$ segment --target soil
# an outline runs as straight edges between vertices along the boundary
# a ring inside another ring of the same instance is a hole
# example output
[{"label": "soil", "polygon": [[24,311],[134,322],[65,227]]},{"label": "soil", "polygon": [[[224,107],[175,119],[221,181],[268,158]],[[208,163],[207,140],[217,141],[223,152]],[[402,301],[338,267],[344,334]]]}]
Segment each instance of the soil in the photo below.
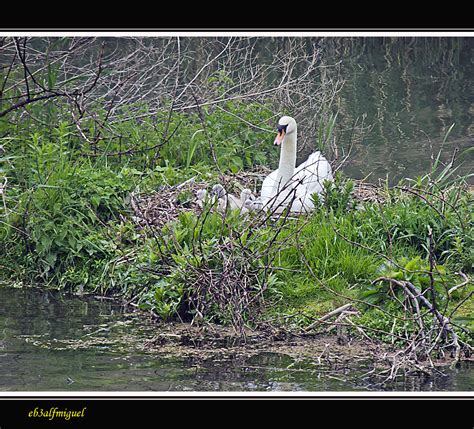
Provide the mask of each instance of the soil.
[{"label": "soil", "polygon": [[306,358],[313,359],[332,359],[346,361],[364,359],[371,359],[389,352],[389,348],[364,340],[349,339],[343,342],[337,336],[331,335],[310,334],[298,335],[275,331],[269,332],[261,331],[247,332],[245,339],[240,336],[231,328],[210,325],[206,327],[200,328],[184,323],[164,323],[157,326],[158,334],[145,344],[148,352],[167,353],[180,356],[206,359],[217,355],[248,356],[264,352],[269,352],[285,354],[296,359]]},{"label": "soil", "polygon": [[[245,340],[241,337],[231,328],[209,325],[201,328],[185,323],[159,323],[156,330],[157,334],[143,345],[146,352],[194,360],[198,364],[214,363],[230,360],[246,359],[264,353],[275,353],[288,356],[295,362],[304,362],[329,369],[335,373],[362,367],[371,368],[371,372],[384,373],[389,370],[394,362],[400,361],[399,357],[395,358],[399,349],[388,344],[373,342],[365,339],[347,338],[342,339],[336,335],[318,334],[306,334],[298,335],[276,330],[247,332]],[[423,373],[427,376],[434,367],[442,368],[452,364],[453,359],[449,356],[435,360],[417,363],[407,362],[404,366],[407,373]],[[462,360],[472,362],[474,358],[470,357]]]}]

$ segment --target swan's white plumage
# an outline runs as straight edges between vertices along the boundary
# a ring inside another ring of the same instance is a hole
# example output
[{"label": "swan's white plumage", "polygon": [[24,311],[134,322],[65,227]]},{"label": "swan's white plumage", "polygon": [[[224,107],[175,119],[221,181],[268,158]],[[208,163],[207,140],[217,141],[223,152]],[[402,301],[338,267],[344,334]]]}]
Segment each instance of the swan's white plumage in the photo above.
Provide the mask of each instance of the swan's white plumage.
[{"label": "swan's white plumage", "polygon": [[293,118],[285,116],[280,119],[279,126],[287,126],[286,131],[281,138],[281,133],[275,142],[282,140],[279,168],[266,177],[262,184],[261,195],[261,202],[265,208],[286,208],[292,200],[290,211],[295,212],[307,211],[313,209],[312,194],[316,193],[320,194],[323,189],[322,185],[325,180],[333,180],[332,172],[330,164],[319,151],[312,153],[307,160],[295,168],[296,160],[297,129],[296,122]]}]

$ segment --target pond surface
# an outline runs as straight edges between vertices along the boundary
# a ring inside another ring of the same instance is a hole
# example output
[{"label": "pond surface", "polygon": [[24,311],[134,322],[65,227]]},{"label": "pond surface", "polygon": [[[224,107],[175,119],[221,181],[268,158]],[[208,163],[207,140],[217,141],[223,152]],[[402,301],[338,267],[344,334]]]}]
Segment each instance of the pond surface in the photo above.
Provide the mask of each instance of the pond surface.
[{"label": "pond surface", "polygon": [[[430,171],[431,159],[442,149],[442,159],[448,162],[456,149],[460,175],[474,173],[474,151],[465,152],[474,145],[474,38],[442,37],[436,38],[368,37],[364,38],[331,38],[324,53],[334,63],[340,62],[340,73],[345,82],[337,102],[339,128],[348,130],[339,134],[339,144],[346,147],[353,138],[354,145],[350,160],[345,170],[348,175],[360,179],[370,175],[370,180],[388,177],[392,184],[404,177],[414,178]],[[359,135],[351,131],[352,126],[357,120],[360,125],[362,118],[367,129]],[[452,127],[445,141],[445,136]]]},{"label": "pond surface", "polygon": [[[75,297],[53,292],[7,288],[0,289],[0,391],[9,391],[352,391],[379,390],[366,375],[371,364],[362,362],[352,367],[340,364],[340,368],[317,365],[304,359],[296,359],[287,353],[250,351],[244,354],[218,353],[199,358],[194,354],[173,353],[173,347],[146,347],[159,331],[157,325],[133,314],[125,314],[121,306],[113,302]],[[467,363],[457,370],[442,369],[443,374],[435,377],[409,377],[383,389],[402,391],[471,391],[474,386],[474,373]]]},{"label": "pond surface", "polygon": [[[341,161],[352,145],[350,156],[344,170],[348,176],[358,179],[368,178],[372,183],[387,177],[390,184],[395,184],[402,178],[415,178],[429,172],[434,161],[441,150],[441,162],[448,163],[455,154],[456,173],[462,177],[474,172],[474,68],[474,37],[327,37],[323,38],[321,57],[331,81],[344,81],[342,88],[335,97],[332,109],[338,113],[335,128],[335,140]],[[305,160],[314,147],[310,137],[305,146],[299,147],[298,162]],[[260,51],[275,51],[271,39],[262,39]],[[298,112],[291,112],[292,116],[298,117]],[[305,129],[311,136],[313,131]]]}]

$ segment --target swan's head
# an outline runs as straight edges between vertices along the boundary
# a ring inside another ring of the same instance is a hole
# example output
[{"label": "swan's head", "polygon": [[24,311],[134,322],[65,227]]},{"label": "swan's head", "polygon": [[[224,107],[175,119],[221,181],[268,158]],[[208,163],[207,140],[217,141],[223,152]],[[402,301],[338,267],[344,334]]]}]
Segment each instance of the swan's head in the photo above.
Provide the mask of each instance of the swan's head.
[{"label": "swan's head", "polygon": [[211,192],[212,194],[217,196],[217,198],[225,198],[227,193],[223,186],[221,184],[217,184],[213,186]]},{"label": "swan's head", "polygon": [[277,128],[277,135],[274,141],[274,145],[280,145],[284,140],[286,135],[296,132],[297,127],[295,119],[291,117],[287,116],[282,116],[279,121]]},{"label": "swan's head", "polygon": [[247,188],[243,188],[240,195],[241,202],[244,203],[249,200],[253,200],[254,198],[254,196],[251,190]]}]

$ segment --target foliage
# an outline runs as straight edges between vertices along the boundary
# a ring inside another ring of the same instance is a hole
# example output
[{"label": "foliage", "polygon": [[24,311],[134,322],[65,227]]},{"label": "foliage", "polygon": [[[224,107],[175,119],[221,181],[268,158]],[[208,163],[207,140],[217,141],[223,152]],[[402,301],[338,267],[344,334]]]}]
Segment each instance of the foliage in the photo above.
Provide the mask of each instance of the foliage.
[{"label": "foliage", "polygon": [[[259,320],[276,318],[290,324],[302,326],[340,305],[353,301],[363,313],[358,320],[380,339],[390,339],[377,331],[405,333],[410,331],[409,321],[393,323],[393,315],[401,317],[391,298],[387,283],[371,283],[380,276],[409,281],[423,291],[433,283],[442,305],[467,313],[469,289],[459,290],[448,300],[446,288],[454,282],[454,272],[473,273],[474,249],[472,198],[463,183],[453,182],[448,170],[384,189],[385,202],[356,203],[353,182],[337,171],[334,182],[325,182],[322,196],[313,195],[315,209],[308,217],[271,219],[256,215],[244,217],[235,212],[222,215],[205,206],[201,214],[182,212],[177,221],[157,231],[136,229],[128,206],[131,192],[159,192],[160,186],[177,184],[192,177],[208,182],[217,181],[219,174],[251,169],[276,157],[264,130],[250,127],[249,122],[263,128],[272,115],[268,105],[255,103],[229,102],[219,108],[203,107],[191,112],[163,112],[141,117],[135,105],[132,115],[123,107],[122,115],[96,142],[79,139],[72,124],[58,119],[60,106],[43,118],[51,127],[28,122],[13,129],[11,123],[1,122],[2,133],[12,136],[5,139],[0,174],[9,178],[0,226],[0,251],[5,255],[0,266],[2,281],[58,287],[80,293],[116,294],[165,319],[204,320],[234,325],[240,329]],[[321,124],[318,143],[329,145],[336,116],[327,125]],[[184,193],[177,197],[184,202],[193,196]],[[214,76],[216,82],[225,86],[222,77]],[[430,273],[430,257],[437,270]]]},{"label": "foliage", "polygon": [[[397,280],[408,281],[416,287],[423,293],[431,287],[431,281],[436,292],[438,301],[442,299],[446,300],[446,287],[448,280],[445,267],[438,264],[432,272],[428,261],[422,260],[420,256],[409,259],[403,256],[400,261],[396,261],[396,266],[392,262],[378,271],[381,276]],[[377,283],[371,285],[366,288],[361,295],[365,301],[371,304],[379,304],[390,301],[390,286],[385,283]],[[399,289],[394,292],[399,299],[403,301],[403,291]]]},{"label": "foliage", "polygon": [[160,111],[150,116],[145,106],[137,111],[124,108],[120,119],[110,125],[112,135],[120,136],[120,138],[103,139],[92,149],[109,163],[123,165],[124,160],[136,168],[153,168],[157,166],[197,170],[213,168],[218,170],[236,172],[263,163],[276,156],[269,143],[268,134],[258,128],[253,128],[248,124],[254,124],[260,127],[271,119],[272,113],[268,106],[260,103],[245,103],[229,101],[218,108],[202,107],[199,111],[187,112]]},{"label": "foliage", "polygon": [[434,246],[434,255],[440,263],[451,261],[456,268],[472,271],[474,260],[472,250],[474,242],[473,224],[474,220],[471,198],[468,192],[462,190],[462,185],[458,185],[436,192],[427,191],[423,188],[417,189],[402,187],[391,190],[388,200],[382,207],[378,204],[365,204],[362,209],[357,212],[357,219],[361,226],[360,233],[361,240],[368,236],[375,237],[372,244],[378,251],[390,255],[395,247],[404,246],[426,255],[429,251],[431,234]]},{"label": "foliage", "polygon": [[337,171],[334,177],[334,181],[325,180],[323,183],[323,191],[321,196],[315,193],[311,196],[316,210],[324,209],[328,213],[333,213],[340,215],[353,210],[356,204],[352,193],[354,188],[354,184],[352,180],[344,178],[344,177],[341,171]]}]

